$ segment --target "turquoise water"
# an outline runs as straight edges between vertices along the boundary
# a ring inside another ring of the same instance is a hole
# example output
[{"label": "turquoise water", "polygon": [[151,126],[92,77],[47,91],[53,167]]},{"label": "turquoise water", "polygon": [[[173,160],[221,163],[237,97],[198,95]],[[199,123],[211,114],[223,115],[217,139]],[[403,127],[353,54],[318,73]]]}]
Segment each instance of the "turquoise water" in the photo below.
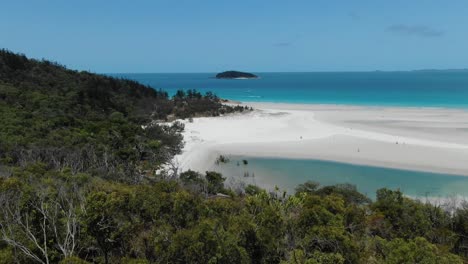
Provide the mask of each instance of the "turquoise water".
[{"label": "turquoise water", "polygon": [[[375,191],[381,188],[399,189],[407,195],[422,197],[435,197],[468,196],[468,177],[434,173],[422,172],[376,167],[355,165],[328,161],[272,158],[259,158],[231,156],[229,163],[215,166],[214,169],[237,180],[256,185],[269,189],[273,189],[275,185],[292,193],[297,185],[310,180],[318,182],[322,185],[349,183],[356,185],[357,189],[371,198],[375,198]],[[248,160],[248,165],[243,165],[242,159]],[[245,178],[247,172],[249,176]]]},{"label": "turquoise water", "polygon": [[[164,89],[173,95],[177,89],[196,89],[203,92],[212,91],[222,98],[241,101],[298,103],[346,104],[359,105],[429,107],[468,108],[468,71],[452,72],[448,71],[428,72],[367,72],[313,73],[256,73],[262,78],[249,80],[220,80],[212,78],[215,73],[185,74],[112,74],[115,76],[133,79],[157,89]],[[246,180],[271,189],[276,185],[292,192],[297,185],[308,180],[316,181],[324,185],[343,183],[355,184],[360,191],[374,198],[376,189],[384,187],[401,190],[406,194],[414,196],[448,196],[457,195],[468,196],[468,177],[363,166],[321,161],[260,158],[248,158],[249,166],[237,166],[235,161],[217,168],[225,174],[241,180]],[[244,172],[254,173],[256,177],[244,177]]]},{"label": "turquoise water", "polygon": [[268,102],[341,104],[398,106],[468,108],[468,71],[416,71],[414,72],[346,72],[304,73],[256,73],[262,78],[246,80],[221,80],[212,78],[216,73],[176,74],[113,74],[113,76],[130,78],[158,89],[163,89],[172,94],[178,89],[196,89],[202,91],[214,91],[219,97],[240,101]]}]

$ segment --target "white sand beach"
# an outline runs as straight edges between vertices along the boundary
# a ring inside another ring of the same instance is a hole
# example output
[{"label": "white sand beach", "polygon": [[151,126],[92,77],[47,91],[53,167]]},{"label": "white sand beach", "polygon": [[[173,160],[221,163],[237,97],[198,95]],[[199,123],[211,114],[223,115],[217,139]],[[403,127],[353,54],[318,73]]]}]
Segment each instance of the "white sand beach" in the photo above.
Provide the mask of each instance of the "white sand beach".
[{"label": "white sand beach", "polygon": [[463,110],[436,108],[365,107],[357,106],[280,104],[272,103],[244,103],[256,109],[252,112],[218,117],[196,118],[192,122],[184,121],[185,127],[184,137],[186,143],[182,154],[174,158],[182,170],[191,169],[202,171],[209,169],[218,155],[240,155],[262,157],[277,157],[327,160],[366,165],[456,174],[468,176],[468,111]]}]

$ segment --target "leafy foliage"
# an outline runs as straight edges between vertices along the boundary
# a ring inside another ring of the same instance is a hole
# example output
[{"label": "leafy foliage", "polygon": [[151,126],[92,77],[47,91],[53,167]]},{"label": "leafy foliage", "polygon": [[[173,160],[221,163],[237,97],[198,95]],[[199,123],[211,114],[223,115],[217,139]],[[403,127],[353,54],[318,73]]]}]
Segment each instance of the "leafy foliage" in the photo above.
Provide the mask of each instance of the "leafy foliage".
[{"label": "leafy foliage", "polygon": [[[259,188],[251,195],[211,196],[208,188],[192,188],[192,184],[208,185],[213,180],[224,192],[223,177],[213,172],[208,172],[204,175],[191,171],[183,173],[180,182],[166,180],[153,183],[131,184],[105,180],[86,174],[72,174],[68,171],[47,170],[44,165],[38,164],[14,170],[9,178],[0,178],[0,221],[3,241],[0,245],[0,252],[3,258],[25,263],[32,261],[47,263],[272,263],[462,263],[464,258],[454,253],[463,252],[466,245],[456,223],[466,215],[466,209],[460,209],[453,215],[421,215],[420,211],[432,210],[437,211],[437,207],[406,199],[402,205],[399,199],[400,191],[380,190],[378,201],[360,204],[348,199],[340,190],[340,186],[333,188],[321,187],[312,192],[302,192],[292,196],[278,191],[269,193]],[[435,223],[443,219],[447,224],[422,225],[423,237],[419,232],[402,231],[402,222],[382,223],[389,219],[395,220],[394,210],[405,210],[404,221],[413,226],[416,221]],[[74,244],[64,244],[64,238],[69,232],[71,226]],[[20,250],[21,245],[25,247],[27,254]],[[446,234],[437,238],[431,234]],[[377,233],[383,225],[385,232]],[[41,208],[47,208],[44,215]]]}]

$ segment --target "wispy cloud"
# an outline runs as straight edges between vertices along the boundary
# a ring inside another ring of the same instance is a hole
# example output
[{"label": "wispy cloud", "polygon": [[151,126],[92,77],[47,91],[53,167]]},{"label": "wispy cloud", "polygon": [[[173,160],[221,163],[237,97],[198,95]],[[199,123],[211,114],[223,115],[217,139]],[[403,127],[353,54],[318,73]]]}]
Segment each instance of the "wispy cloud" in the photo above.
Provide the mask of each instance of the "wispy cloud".
[{"label": "wispy cloud", "polygon": [[428,26],[422,25],[412,25],[396,24],[386,28],[386,31],[392,33],[402,35],[412,36],[423,37],[439,37],[444,35],[445,33],[444,31],[435,29]]},{"label": "wispy cloud", "polygon": [[274,43],[273,46],[278,47],[288,47],[292,45],[292,42],[277,42],[279,43]]}]

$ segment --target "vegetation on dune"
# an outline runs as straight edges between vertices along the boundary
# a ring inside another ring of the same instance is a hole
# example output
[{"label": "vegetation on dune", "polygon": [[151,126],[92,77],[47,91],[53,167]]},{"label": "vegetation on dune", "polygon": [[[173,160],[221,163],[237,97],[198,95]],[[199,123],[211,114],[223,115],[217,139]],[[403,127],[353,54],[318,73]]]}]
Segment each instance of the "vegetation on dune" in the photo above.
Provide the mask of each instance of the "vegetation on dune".
[{"label": "vegetation on dune", "polygon": [[[206,115],[216,115],[246,109],[225,106],[211,93],[203,95],[195,91],[181,91],[171,98],[164,92],[155,90],[132,81],[69,70],[52,62],[34,60],[6,51],[0,51],[0,263],[302,263],[463,263],[468,258],[468,207],[462,207],[451,212],[404,197],[401,192],[384,189],[378,191],[376,201],[372,201],[350,185],[322,186],[312,182],[301,184],[291,196],[279,190],[268,192],[254,185],[230,187],[225,185],[225,178],[220,173],[187,171],[173,176],[155,172],[181,150],[183,125],[177,121],[165,126],[157,121]],[[223,156],[219,162],[228,162]]]}]

